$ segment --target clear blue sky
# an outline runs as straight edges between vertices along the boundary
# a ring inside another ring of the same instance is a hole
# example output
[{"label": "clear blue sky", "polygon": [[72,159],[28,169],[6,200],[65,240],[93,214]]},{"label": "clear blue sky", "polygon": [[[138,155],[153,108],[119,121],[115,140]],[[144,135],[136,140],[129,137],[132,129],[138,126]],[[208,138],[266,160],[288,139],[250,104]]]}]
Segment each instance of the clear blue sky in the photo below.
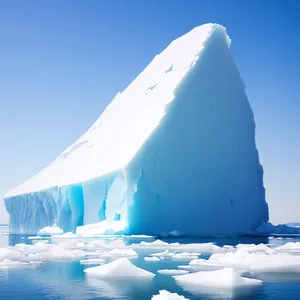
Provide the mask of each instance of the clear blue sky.
[{"label": "clear blue sky", "polygon": [[[122,1],[102,0],[76,1],[72,0],[32,1],[0,0],[0,154],[0,195],[27,179],[43,168],[85,131],[101,113],[116,93],[123,90],[144,68],[149,62],[173,40],[196,26],[209,22],[216,22],[226,26],[232,41],[231,50],[247,89],[247,93],[255,114],[257,127],[257,143],[265,173],[265,183],[272,222],[300,221],[300,32],[300,1],[277,1],[273,0],[255,1],[175,1]],[[4,212],[0,209],[0,223],[5,222]]]}]

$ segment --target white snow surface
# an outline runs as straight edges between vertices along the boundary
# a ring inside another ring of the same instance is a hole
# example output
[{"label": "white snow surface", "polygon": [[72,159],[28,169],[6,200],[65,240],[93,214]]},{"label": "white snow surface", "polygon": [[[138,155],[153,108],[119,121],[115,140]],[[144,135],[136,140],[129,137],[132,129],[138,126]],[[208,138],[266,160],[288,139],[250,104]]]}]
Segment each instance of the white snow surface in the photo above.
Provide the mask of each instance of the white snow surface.
[{"label": "white snow surface", "polygon": [[230,289],[235,288],[246,286],[260,285],[263,282],[260,280],[247,278],[243,277],[237,272],[231,268],[224,268],[224,269],[213,271],[202,271],[194,273],[178,276],[174,276],[177,283],[185,287],[190,284],[194,285],[201,286]]},{"label": "white snow surface", "polygon": [[47,226],[38,231],[37,235],[50,235],[63,234],[63,230],[57,226],[55,225],[51,226]]},{"label": "white snow surface", "polygon": [[144,259],[145,261],[154,262],[160,261],[160,259],[159,258],[154,256],[155,257],[145,257]]},{"label": "white snow surface", "polygon": [[170,275],[182,275],[187,274],[190,272],[186,270],[172,269],[162,269],[157,271],[157,272],[161,274]]},{"label": "white snow surface", "polygon": [[126,278],[146,279],[151,279],[156,275],[152,273],[137,267],[130,262],[127,258],[121,258],[119,259],[104,265],[90,268],[84,270],[87,275],[100,278],[121,278],[119,279]]},{"label": "white snow surface", "polygon": [[76,230],[76,234],[83,235],[91,234],[92,235],[99,235],[109,233],[109,234],[113,234],[117,232],[123,231],[126,225],[125,221],[124,220],[108,222],[109,221],[105,220],[104,221],[96,223],[86,225],[82,226],[78,226]]},{"label": "white snow surface", "polygon": [[57,186],[64,186],[82,182],[107,174],[125,167],[151,133],[158,125],[165,112],[165,106],[173,100],[175,89],[190,69],[194,66],[205,46],[205,43],[216,28],[225,29],[220,26],[213,24],[206,24],[195,28],[188,33],[172,42],[161,54],[157,55],[145,69],[122,93],[118,93],[99,118],[82,137],[64,151],[47,167],[24,183],[6,194],[4,198],[48,189]]},{"label": "white snow surface", "polygon": [[153,300],[189,300],[189,299],[184,297],[184,296],[179,295],[176,293],[172,293],[166,290],[161,290],[160,289],[159,294],[155,295],[150,299]]}]

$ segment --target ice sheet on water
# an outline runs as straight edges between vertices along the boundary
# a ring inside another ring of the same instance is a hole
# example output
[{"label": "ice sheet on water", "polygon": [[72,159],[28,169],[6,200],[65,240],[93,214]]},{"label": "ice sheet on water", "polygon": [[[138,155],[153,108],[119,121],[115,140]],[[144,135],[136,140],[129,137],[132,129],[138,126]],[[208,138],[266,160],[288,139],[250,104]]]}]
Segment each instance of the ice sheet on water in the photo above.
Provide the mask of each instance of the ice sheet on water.
[{"label": "ice sheet on water", "polygon": [[0,248],[0,261],[2,261],[6,259],[14,261],[26,261],[26,256],[22,251],[15,247],[9,247],[5,248]]},{"label": "ice sheet on water", "polygon": [[159,240],[157,240],[153,242],[146,242],[144,241],[138,244],[131,244],[131,247],[136,248],[161,249],[165,249],[175,251],[197,252],[210,253],[222,251],[227,251],[227,249],[225,248],[220,247],[212,243],[193,243],[187,244],[173,243],[169,243]]},{"label": "ice sheet on water", "polygon": [[151,254],[151,256],[163,258],[172,258],[175,254],[175,253],[168,251],[170,250],[164,250],[166,251]]},{"label": "ice sheet on water", "polygon": [[185,289],[189,290],[189,285],[195,285],[201,288],[201,286],[230,289],[246,286],[261,285],[262,281],[260,280],[247,278],[243,277],[237,272],[232,268],[224,268],[224,269],[213,271],[202,271],[194,273],[178,276],[174,276],[176,283],[180,285]]},{"label": "ice sheet on water", "polygon": [[155,295],[150,299],[153,300],[189,300],[189,299],[184,297],[184,296],[179,295],[176,293],[170,293],[169,291],[165,290],[161,290],[160,289],[159,294]]},{"label": "ice sheet on water", "polygon": [[155,275],[155,274],[137,267],[130,262],[127,258],[121,258],[119,259],[104,265],[90,268],[83,270],[89,276],[107,279],[111,278],[115,279],[119,278],[122,279],[126,278],[147,279],[152,279]]},{"label": "ice sheet on water", "polygon": [[171,275],[182,275],[190,273],[190,272],[186,270],[172,269],[163,269],[156,271],[160,274]]},{"label": "ice sheet on water", "polygon": [[261,243],[261,244],[256,245],[254,244],[239,244],[235,247],[238,249],[242,249],[248,252],[248,253],[259,252],[264,252],[268,254],[272,254],[275,251],[266,245]]},{"label": "ice sheet on water", "polygon": [[184,252],[180,253],[177,253],[172,256],[172,260],[178,260],[183,261],[188,260],[188,261],[196,259],[201,255],[201,253],[195,252]]},{"label": "ice sheet on water", "polygon": [[276,248],[275,251],[280,252],[300,252],[300,242],[289,242],[285,244]]},{"label": "ice sheet on water", "polygon": [[93,258],[95,259],[90,259],[80,260],[80,264],[85,265],[101,265],[107,262],[106,261],[105,259],[97,258]]},{"label": "ice sheet on water", "polygon": [[0,269],[20,269],[32,267],[32,266],[34,266],[29,263],[21,261],[14,261],[7,259],[3,259],[5,260],[0,261]]},{"label": "ice sheet on water", "polygon": [[100,253],[100,257],[107,258],[115,258],[126,257],[131,258],[135,258],[139,255],[132,249],[123,249],[121,249],[117,248],[113,249],[108,252],[106,252]]},{"label": "ice sheet on water", "polygon": [[249,272],[252,273],[275,273],[280,274],[278,273],[289,274],[293,273],[295,274],[300,273],[300,257],[295,255],[285,255],[287,256],[279,255],[273,255],[269,256],[257,256],[252,263],[249,268]]},{"label": "ice sheet on water", "polygon": [[144,259],[145,261],[154,262],[160,261],[160,259],[158,257],[154,256],[152,257],[145,257]]}]

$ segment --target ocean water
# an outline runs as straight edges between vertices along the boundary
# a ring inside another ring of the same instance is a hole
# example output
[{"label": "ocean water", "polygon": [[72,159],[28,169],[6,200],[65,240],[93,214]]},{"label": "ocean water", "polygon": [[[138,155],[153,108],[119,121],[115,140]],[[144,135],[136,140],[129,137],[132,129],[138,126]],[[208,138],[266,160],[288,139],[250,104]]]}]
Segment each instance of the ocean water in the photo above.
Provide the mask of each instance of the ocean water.
[{"label": "ocean water", "polygon": [[[242,292],[233,292],[209,288],[211,289],[198,288],[194,291],[186,291],[176,284],[172,276],[168,275],[157,274],[151,281],[133,280],[101,280],[89,279],[83,271],[87,266],[80,265],[79,261],[62,261],[45,263],[36,268],[16,270],[8,270],[0,269],[0,299],[3,300],[45,299],[49,300],[68,299],[99,299],[150,300],[153,295],[157,294],[159,290],[165,289],[171,292],[175,292],[192,300],[201,299],[274,299],[282,300],[285,299],[300,299],[300,276],[292,276],[288,275],[272,276],[267,275],[261,276],[264,282],[262,286],[257,288],[247,289]],[[251,238],[245,238],[231,239],[227,238],[209,239],[188,239],[176,238],[165,240],[169,242],[192,243],[214,242],[218,245],[235,245],[239,243],[269,243],[279,245],[292,241],[300,241],[300,238],[278,239],[273,239],[253,237]],[[160,269],[172,269],[176,268],[180,265],[188,264],[188,262],[180,261],[165,260],[158,262],[145,262],[144,257],[149,255],[148,249],[137,251],[140,257],[130,260],[137,266],[155,273]],[[5,234],[8,228],[0,227],[0,247],[22,243],[32,244],[32,240],[28,240],[26,236]],[[136,240],[127,242],[140,242]]]}]

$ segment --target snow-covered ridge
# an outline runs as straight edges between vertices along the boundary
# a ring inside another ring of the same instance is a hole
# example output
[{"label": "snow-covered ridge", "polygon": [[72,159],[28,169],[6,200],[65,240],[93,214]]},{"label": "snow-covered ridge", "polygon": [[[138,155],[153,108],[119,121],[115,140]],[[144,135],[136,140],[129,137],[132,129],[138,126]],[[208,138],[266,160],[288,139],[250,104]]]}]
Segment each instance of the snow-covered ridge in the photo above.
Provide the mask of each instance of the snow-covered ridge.
[{"label": "snow-covered ridge", "polygon": [[207,24],[195,28],[188,33],[172,42],[163,52],[156,56],[146,68],[122,93],[118,93],[98,119],[85,134],[63,152],[47,167],[23,184],[8,192],[4,198],[48,189],[52,187],[69,185],[82,182],[105,175],[125,167],[151,133],[158,125],[165,112],[166,105],[174,99],[174,90],[186,75],[195,65],[205,46],[206,42],[214,31],[222,31],[229,44],[229,40],[224,27],[216,24]]}]

